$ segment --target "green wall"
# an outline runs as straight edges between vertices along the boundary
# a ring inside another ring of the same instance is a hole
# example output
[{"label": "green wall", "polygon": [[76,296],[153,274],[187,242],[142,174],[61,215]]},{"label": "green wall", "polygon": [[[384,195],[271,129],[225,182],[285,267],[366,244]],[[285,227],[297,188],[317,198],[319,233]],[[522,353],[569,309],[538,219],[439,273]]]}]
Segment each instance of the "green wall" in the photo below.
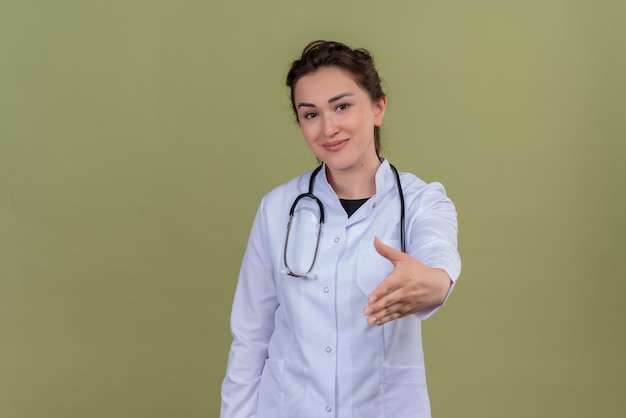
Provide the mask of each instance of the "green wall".
[{"label": "green wall", "polygon": [[385,154],[402,170],[414,172],[428,181],[442,181],[458,207],[463,273],[448,306],[424,325],[429,386],[435,418],[626,417],[626,307],[622,300],[626,289],[626,3],[622,1],[317,1],[54,1],[0,0],[0,416],[9,418],[106,417],[216,417],[230,338],[227,318],[250,223],[263,193],[315,164],[294,124],[283,80],[290,62],[310,39],[334,39],[372,50],[384,79],[390,103],[383,129]]}]

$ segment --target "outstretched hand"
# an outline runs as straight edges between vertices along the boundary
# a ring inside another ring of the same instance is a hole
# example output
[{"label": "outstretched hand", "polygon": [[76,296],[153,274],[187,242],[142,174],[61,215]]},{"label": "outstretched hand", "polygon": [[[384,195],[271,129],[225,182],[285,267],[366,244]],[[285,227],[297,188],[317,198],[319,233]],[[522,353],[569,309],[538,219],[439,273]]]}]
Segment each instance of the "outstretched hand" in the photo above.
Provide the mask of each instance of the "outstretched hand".
[{"label": "outstretched hand", "polygon": [[380,239],[375,238],[374,245],[377,252],[391,262],[394,268],[393,273],[386,277],[369,296],[368,303],[363,312],[367,317],[368,323],[372,325],[381,325],[387,322],[415,313],[424,309],[433,308],[442,304],[451,286],[451,279],[443,269],[428,267],[409,255],[386,245]]}]

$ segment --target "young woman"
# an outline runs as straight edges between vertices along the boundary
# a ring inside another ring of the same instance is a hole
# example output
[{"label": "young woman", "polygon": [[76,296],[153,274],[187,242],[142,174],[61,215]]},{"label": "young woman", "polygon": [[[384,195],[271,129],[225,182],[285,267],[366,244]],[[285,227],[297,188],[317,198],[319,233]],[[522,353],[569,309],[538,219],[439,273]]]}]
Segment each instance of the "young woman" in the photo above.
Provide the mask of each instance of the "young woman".
[{"label": "young woman", "polygon": [[398,173],[388,161],[380,156],[379,132],[387,104],[371,55],[363,49],[353,49],[337,42],[316,41],[307,46],[299,59],[293,62],[287,77],[294,112],[307,146],[322,164],[266,194],[258,209],[242,264],[232,309],[231,324],[233,340],[222,390],[221,418],[249,417],[266,418],[324,417],[377,418],[430,417],[421,338],[421,323],[443,304],[459,275],[461,264],[457,249],[457,224],[455,208],[440,183],[427,184],[410,173]]}]

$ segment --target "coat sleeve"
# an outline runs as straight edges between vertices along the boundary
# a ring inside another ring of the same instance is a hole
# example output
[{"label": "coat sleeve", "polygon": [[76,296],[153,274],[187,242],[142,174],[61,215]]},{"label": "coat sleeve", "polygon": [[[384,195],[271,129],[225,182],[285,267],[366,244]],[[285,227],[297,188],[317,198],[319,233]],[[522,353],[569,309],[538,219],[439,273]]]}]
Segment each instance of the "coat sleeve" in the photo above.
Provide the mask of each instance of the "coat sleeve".
[{"label": "coat sleeve", "polygon": [[221,418],[246,418],[256,416],[259,385],[264,365],[267,358],[269,341],[274,329],[274,315],[278,305],[272,263],[274,257],[269,254],[268,225],[263,201],[256,215],[242,263],[234,298],[231,316],[231,331],[233,339],[229,354],[226,374],[222,386]]},{"label": "coat sleeve", "polygon": [[433,315],[446,301],[451,293],[460,274],[461,268],[461,262],[458,250],[458,227],[456,207],[447,196],[443,185],[435,182],[427,185],[419,194],[412,209],[417,216],[411,218],[410,233],[410,254],[419,261],[432,268],[440,268],[446,271],[452,280],[451,286],[442,305],[415,313],[422,321]]}]

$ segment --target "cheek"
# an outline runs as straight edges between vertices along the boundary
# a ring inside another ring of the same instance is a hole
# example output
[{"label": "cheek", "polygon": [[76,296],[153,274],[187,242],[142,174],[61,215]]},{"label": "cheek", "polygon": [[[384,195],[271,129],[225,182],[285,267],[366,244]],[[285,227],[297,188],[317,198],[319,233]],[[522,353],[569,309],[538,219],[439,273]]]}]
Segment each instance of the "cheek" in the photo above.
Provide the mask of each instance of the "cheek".
[{"label": "cheek", "polygon": [[300,125],[301,132],[306,142],[309,143],[315,142],[315,141],[317,137],[317,132],[318,130],[315,125],[311,124],[308,124],[304,125]]}]

